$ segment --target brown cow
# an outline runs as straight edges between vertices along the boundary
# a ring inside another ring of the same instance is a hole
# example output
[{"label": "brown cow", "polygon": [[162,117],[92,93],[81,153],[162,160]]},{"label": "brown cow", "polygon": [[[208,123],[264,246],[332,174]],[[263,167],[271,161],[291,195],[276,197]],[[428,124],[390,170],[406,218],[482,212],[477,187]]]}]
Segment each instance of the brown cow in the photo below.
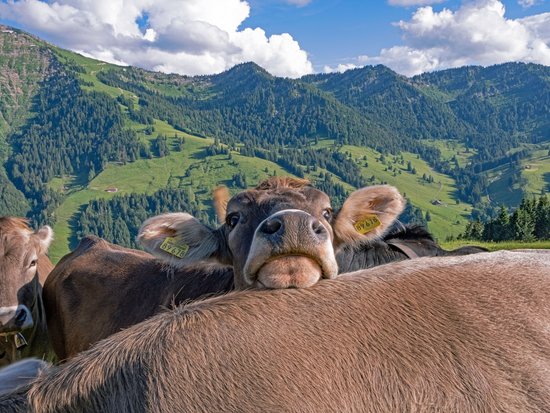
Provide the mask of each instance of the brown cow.
[{"label": "brown cow", "polygon": [[138,323],[171,306],[202,297],[230,291],[233,285],[233,273],[231,268],[208,264],[196,264],[191,268],[183,268],[173,269],[147,253],[114,245],[94,236],[83,238],[75,250],[62,258],[51,273],[44,286],[43,294],[52,346],[59,360],[65,360],[88,348],[96,342],[134,324]]},{"label": "brown cow", "polygon": [[[95,342],[149,317],[159,311],[173,300],[175,305],[207,295],[215,295],[228,292],[233,289],[231,269],[202,266],[196,269],[176,268],[172,277],[169,269],[145,253],[116,246],[95,237],[90,237],[82,240],[78,248],[62,259],[50,275],[44,289],[45,304],[48,316],[48,325],[55,351],[60,360],[65,360],[88,348]],[[440,248],[426,231],[415,228],[405,228],[400,231],[395,231],[381,239],[374,240],[355,250],[348,245],[336,254],[340,269],[360,269],[407,258],[406,254],[391,248],[396,241],[412,246],[420,255],[450,254]],[[225,216],[225,195],[217,191],[215,195],[218,216]],[[112,295],[112,290],[120,293]]]},{"label": "brown cow", "polygon": [[273,288],[304,287],[311,286],[322,278],[333,278],[339,273],[334,250],[342,245],[356,245],[382,236],[403,210],[404,200],[395,187],[387,186],[373,186],[360,189],[350,195],[338,213],[333,214],[329,197],[321,191],[310,186],[307,180],[274,177],[262,182],[254,189],[243,191],[232,198],[227,204],[225,223],[217,229],[211,229],[187,213],[175,213],[162,215],[148,219],[140,230],[138,238],[145,249],[177,266],[196,261],[209,260],[234,267],[235,287],[239,289],[254,287]]},{"label": "brown cow", "polygon": [[20,218],[6,217],[0,217],[0,224],[0,366],[4,366],[24,357],[34,356],[50,358],[51,352],[48,340],[46,321],[42,299],[42,285],[53,267],[46,254],[52,239],[52,231],[50,227],[46,226],[35,232],[30,229],[26,220]]},{"label": "brown cow", "polygon": [[390,264],[322,281],[307,289],[241,291],[191,304],[160,314],[110,337],[58,368],[53,368],[39,377],[26,395],[22,392],[0,399],[0,412],[32,411],[36,413],[65,412],[260,412],[505,412],[550,412],[550,257],[546,254],[498,252],[458,257],[420,259]]}]

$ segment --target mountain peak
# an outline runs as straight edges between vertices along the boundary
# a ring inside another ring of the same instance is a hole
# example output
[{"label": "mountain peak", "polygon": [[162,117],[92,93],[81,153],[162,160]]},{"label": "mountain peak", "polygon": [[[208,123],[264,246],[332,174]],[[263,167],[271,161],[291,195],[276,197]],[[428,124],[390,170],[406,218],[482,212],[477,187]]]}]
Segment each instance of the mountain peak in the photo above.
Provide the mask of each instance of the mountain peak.
[{"label": "mountain peak", "polygon": [[258,74],[269,77],[274,77],[263,68],[257,64],[253,62],[246,62],[244,63],[238,64],[233,67],[225,72],[224,73],[228,74],[232,73],[245,74]]}]

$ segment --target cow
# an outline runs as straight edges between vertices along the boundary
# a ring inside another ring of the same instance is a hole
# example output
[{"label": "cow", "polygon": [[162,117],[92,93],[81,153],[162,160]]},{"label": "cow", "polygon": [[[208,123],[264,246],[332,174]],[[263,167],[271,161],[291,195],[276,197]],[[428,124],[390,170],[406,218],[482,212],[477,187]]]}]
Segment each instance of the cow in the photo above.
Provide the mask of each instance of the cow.
[{"label": "cow", "polygon": [[397,223],[390,231],[381,238],[376,238],[365,244],[355,245],[344,245],[337,251],[336,258],[340,273],[350,272],[392,262],[427,256],[456,256],[472,254],[489,251],[485,248],[478,246],[464,246],[450,251],[442,248],[438,245],[433,237],[422,225],[404,225]]},{"label": "cow", "polygon": [[351,193],[337,213],[333,212],[329,197],[323,192],[310,186],[308,180],[285,177],[272,177],[259,184],[256,188],[243,191],[229,200],[226,207],[222,200],[216,200],[218,215],[220,210],[225,211],[224,223],[218,229],[212,229],[186,213],[171,213],[153,217],[144,222],[138,234],[138,240],[145,249],[176,267],[203,260],[233,266],[235,280],[234,284],[236,289],[255,288],[299,288],[311,286],[321,279],[332,279],[339,273],[334,251],[343,245],[354,246],[382,236],[397,218],[404,208],[405,201],[396,188],[385,185],[366,187]]},{"label": "cow", "polygon": [[422,258],[394,263],[343,275],[335,279],[322,280],[309,288],[238,291],[186,305],[164,312],[101,341],[65,364],[45,371],[25,390],[0,398],[0,412],[129,412],[136,413],[237,411],[242,412],[390,412],[403,411],[442,412],[549,412],[550,405],[550,254],[499,252],[455,257]]},{"label": "cow", "polygon": [[[116,246],[91,235],[83,239],[78,247],[59,262],[49,277],[44,289],[44,296],[52,345],[59,359],[65,360],[88,348],[94,343],[131,325],[144,320],[172,303],[176,305],[208,295],[217,295],[229,292],[234,288],[232,268],[202,265],[194,269],[177,266],[173,268],[153,258],[147,253]],[[336,257],[341,272],[353,269],[366,268],[388,262],[407,258],[406,254],[389,246],[386,242],[397,243],[408,243],[421,255],[442,255],[444,251],[438,247],[426,231],[416,228],[394,231],[383,239],[376,239],[363,246],[341,248]],[[225,220],[225,202],[228,196],[217,191],[214,196],[218,216]],[[288,186],[296,181],[285,181]],[[120,293],[112,295],[112,290]],[[427,246],[419,248],[418,244]]]},{"label": "cow", "polygon": [[53,355],[49,344],[46,319],[42,297],[42,286],[53,266],[46,254],[53,237],[53,232],[49,226],[45,226],[34,232],[29,228],[28,223],[25,219],[12,217],[0,217],[0,367],[5,366],[21,358],[32,356],[50,359]]},{"label": "cow", "polygon": [[150,317],[165,308],[202,297],[229,292],[233,287],[233,272],[231,268],[212,264],[195,264],[191,267],[185,267],[174,269],[145,252],[126,248],[112,244],[95,236],[87,236],[81,240],[76,249],[62,258],[46,280],[43,293],[52,348],[60,361],[67,359],[88,348],[94,343],[110,335]]}]

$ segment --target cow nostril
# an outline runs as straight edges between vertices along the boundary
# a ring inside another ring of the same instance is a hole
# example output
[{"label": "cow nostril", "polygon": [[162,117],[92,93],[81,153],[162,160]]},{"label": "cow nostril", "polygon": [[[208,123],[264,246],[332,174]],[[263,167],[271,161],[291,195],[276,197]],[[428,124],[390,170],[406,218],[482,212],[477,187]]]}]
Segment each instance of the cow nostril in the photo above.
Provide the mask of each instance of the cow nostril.
[{"label": "cow nostril", "polygon": [[261,232],[268,235],[272,235],[280,231],[280,230],[283,226],[283,222],[276,218],[271,218],[273,219],[269,219],[263,223],[260,229]]},{"label": "cow nostril", "polygon": [[25,321],[27,317],[27,313],[25,309],[24,308],[17,310],[15,317],[15,322],[18,326],[22,325]]},{"label": "cow nostril", "polygon": [[314,217],[310,223],[311,227],[311,228],[314,233],[318,235],[323,234],[327,231],[326,230],[325,228],[319,220],[315,218]]}]

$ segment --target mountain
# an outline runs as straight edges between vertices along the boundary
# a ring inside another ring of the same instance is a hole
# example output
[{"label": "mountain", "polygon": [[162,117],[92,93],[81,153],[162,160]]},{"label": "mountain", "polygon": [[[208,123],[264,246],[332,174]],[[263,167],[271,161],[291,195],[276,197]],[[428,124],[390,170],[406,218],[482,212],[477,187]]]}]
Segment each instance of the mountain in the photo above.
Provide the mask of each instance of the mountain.
[{"label": "mountain", "polygon": [[191,77],[150,72],[137,68],[115,66],[63,50],[16,29],[0,25],[0,214],[27,215],[36,223],[54,223],[57,239],[52,251],[55,259],[67,251],[87,231],[129,245],[140,222],[153,213],[183,208],[213,223],[210,196],[211,187],[222,183],[237,191],[275,173],[307,177],[330,194],[337,205],[357,186],[385,183],[396,185],[410,200],[405,220],[423,221],[429,215],[429,228],[440,238],[461,233],[470,214],[490,215],[500,203],[516,206],[522,196],[550,188],[550,68],[538,65],[513,63],[487,67],[466,67],[406,78],[383,66],[366,67],[341,73],[311,75],[298,79],[276,78],[254,63],[244,63],[218,75]]}]

